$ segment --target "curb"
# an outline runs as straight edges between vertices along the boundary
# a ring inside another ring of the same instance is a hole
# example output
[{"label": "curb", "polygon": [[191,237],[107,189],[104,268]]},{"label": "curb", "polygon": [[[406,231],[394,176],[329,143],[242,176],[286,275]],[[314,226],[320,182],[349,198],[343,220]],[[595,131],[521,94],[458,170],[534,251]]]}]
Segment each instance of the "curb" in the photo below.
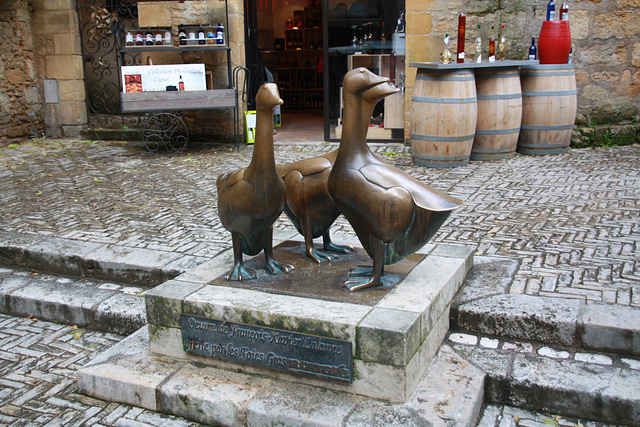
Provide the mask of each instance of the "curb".
[{"label": "curb", "polygon": [[640,308],[601,303],[575,299],[566,299],[506,293],[509,284],[517,268],[518,262],[504,258],[475,256],[473,269],[463,287],[452,303],[451,318],[451,330],[481,334],[612,353],[634,356],[640,356]]}]

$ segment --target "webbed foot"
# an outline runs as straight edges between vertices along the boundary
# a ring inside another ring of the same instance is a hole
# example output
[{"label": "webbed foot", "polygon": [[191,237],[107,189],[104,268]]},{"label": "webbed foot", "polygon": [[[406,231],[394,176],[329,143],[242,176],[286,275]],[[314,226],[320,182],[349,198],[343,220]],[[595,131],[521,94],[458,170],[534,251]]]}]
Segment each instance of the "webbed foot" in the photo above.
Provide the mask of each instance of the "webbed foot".
[{"label": "webbed foot", "polygon": [[231,280],[236,281],[242,281],[246,279],[254,279],[255,277],[249,270],[245,268],[242,262],[237,262],[234,266],[233,270],[224,276],[227,281]]},{"label": "webbed foot", "polygon": [[351,292],[357,291],[368,288],[380,286],[382,284],[379,278],[372,277],[367,279],[353,280],[348,280],[344,282],[343,286],[347,288]]},{"label": "webbed foot", "polygon": [[269,258],[265,263],[266,270],[273,275],[283,273],[288,273],[294,269],[294,266],[282,263],[276,261],[272,258]]},{"label": "webbed foot", "polygon": [[355,250],[354,249],[353,247],[349,245],[339,245],[332,243],[334,242],[329,242],[327,245],[325,242],[323,249],[327,251],[338,253],[346,254],[351,253]]},{"label": "webbed foot", "polygon": [[307,251],[307,256],[318,263],[322,263],[324,261],[331,261],[335,258],[334,257],[330,255],[323,252],[319,251],[312,247],[311,249]]}]

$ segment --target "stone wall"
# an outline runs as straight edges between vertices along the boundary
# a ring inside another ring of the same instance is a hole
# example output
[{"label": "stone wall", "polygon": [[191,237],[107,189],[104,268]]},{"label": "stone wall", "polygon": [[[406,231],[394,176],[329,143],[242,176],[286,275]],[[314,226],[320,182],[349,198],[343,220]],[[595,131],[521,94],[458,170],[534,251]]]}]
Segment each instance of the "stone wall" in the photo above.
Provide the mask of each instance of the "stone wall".
[{"label": "stone wall", "polygon": [[[612,123],[637,120],[640,113],[640,23],[640,0],[569,0],[572,43],[578,90],[578,122],[601,122]],[[483,57],[487,56],[489,28],[493,25],[496,38],[500,26],[504,24],[507,41],[507,59],[525,59],[532,37],[538,37],[542,23],[546,16],[546,0],[407,0],[406,9],[407,53],[406,64],[407,85],[406,108],[410,112],[410,102],[417,69],[409,67],[409,62],[438,61],[444,46],[443,40],[446,32],[451,35],[450,48],[455,55],[457,43],[457,15],[463,11],[467,14],[465,51],[473,57],[478,24],[482,25],[484,50]],[[409,135],[408,115],[405,124],[405,134]],[[558,10],[562,1],[556,1]]]},{"label": "stone wall", "polygon": [[6,0],[0,0],[0,144],[17,139],[27,137],[37,137],[41,135],[43,130],[42,109],[43,96],[40,87],[39,76],[36,71],[34,47],[32,32],[32,21],[30,8],[26,0],[19,0],[15,2]]}]

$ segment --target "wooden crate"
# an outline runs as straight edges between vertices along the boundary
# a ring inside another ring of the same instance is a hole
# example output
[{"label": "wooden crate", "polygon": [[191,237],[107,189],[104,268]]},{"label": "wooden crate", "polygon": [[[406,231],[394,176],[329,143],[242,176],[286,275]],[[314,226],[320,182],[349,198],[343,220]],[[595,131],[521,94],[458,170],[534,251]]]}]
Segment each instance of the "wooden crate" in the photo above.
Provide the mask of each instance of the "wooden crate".
[{"label": "wooden crate", "polygon": [[178,91],[156,92],[128,93],[121,93],[122,112],[126,113],[131,112],[146,112],[180,110],[214,109],[223,108],[234,108],[236,104],[236,94],[235,89],[215,89],[217,90],[193,91]]}]

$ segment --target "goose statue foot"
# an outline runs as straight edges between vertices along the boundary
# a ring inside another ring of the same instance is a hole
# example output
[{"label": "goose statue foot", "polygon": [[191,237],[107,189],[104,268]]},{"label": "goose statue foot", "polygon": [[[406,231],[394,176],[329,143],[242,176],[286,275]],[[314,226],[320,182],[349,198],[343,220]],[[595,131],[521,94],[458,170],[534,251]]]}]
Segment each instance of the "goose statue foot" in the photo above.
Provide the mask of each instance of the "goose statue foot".
[{"label": "goose statue foot", "polygon": [[332,242],[328,232],[323,235],[323,250],[343,254],[348,254],[353,252],[354,248],[349,245],[339,245]]},{"label": "goose statue foot", "polygon": [[254,279],[255,277],[249,270],[244,267],[243,260],[243,255],[241,249],[240,236],[236,233],[232,233],[232,238],[234,257],[234,267],[229,273],[224,276],[227,281],[242,281],[246,279]]},{"label": "goose statue foot", "polygon": [[[347,288],[351,292],[357,291],[368,288],[377,287],[382,285],[381,278],[383,274],[384,266],[383,258],[384,252],[384,247],[381,241],[377,241],[373,240],[371,245],[373,265],[372,267],[357,267],[352,270],[356,274],[350,274],[351,278],[344,282],[343,286]],[[365,278],[355,278],[363,276]]]}]

